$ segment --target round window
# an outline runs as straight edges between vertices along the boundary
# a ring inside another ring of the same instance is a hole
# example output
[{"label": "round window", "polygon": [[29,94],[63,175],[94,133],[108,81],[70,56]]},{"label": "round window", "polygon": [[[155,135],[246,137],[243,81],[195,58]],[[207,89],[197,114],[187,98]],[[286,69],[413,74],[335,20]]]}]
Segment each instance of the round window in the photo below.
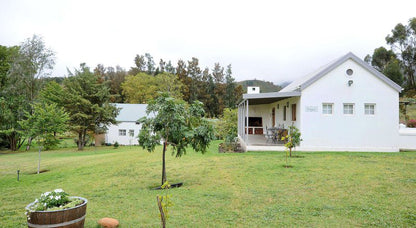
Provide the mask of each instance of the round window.
[{"label": "round window", "polygon": [[348,69],[347,68],[346,73],[348,76],[352,76],[353,72],[353,70],[352,69]]}]

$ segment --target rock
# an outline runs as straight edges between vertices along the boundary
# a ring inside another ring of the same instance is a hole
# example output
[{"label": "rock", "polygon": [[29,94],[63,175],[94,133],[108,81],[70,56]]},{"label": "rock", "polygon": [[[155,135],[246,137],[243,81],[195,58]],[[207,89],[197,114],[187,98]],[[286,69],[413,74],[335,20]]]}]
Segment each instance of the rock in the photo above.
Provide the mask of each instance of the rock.
[{"label": "rock", "polygon": [[98,223],[101,227],[108,228],[114,228],[118,227],[119,223],[119,221],[113,218],[103,218],[99,220]]}]

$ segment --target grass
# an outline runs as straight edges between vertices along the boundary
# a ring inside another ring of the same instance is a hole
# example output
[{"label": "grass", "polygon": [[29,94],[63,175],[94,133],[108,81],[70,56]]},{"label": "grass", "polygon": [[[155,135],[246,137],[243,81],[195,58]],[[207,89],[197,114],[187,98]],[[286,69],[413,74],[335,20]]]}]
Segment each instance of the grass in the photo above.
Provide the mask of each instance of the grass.
[{"label": "grass", "polygon": [[[291,159],[290,164],[294,168],[284,168],[285,156],[283,152],[251,152],[239,154],[217,154],[218,141],[213,144],[208,153],[204,155],[190,151],[185,156],[178,158],[167,156],[167,173],[170,183],[185,182],[183,187],[169,190],[174,206],[170,208],[170,217],[167,222],[169,227],[258,227],[303,226],[323,227],[334,226],[379,226],[416,227],[416,152],[392,153],[340,153],[335,152],[297,153],[303,157]],[[80,153],[73,148],[42,152],[42,168],[50,171],[39,174],[31,174],[37,170],[37,152],[25,152],[0,154],[0,227],[23,227],[27,224],[23,208],[42,193],[57,188],[62,188],[71,194],[84,197],[89,200],[85,227],[96,227],[97,221],[103,217],[112,217],[118,219],[123,227],[159,227],[160,222],[156,200],[156,196],[163,193],[149,188],[160,183],[161,173],[161,148],[152,154],[137,147],[103,147],[98,149],[88,148]],[[20,182],[16,180],[16,169],[21,169]]]}]

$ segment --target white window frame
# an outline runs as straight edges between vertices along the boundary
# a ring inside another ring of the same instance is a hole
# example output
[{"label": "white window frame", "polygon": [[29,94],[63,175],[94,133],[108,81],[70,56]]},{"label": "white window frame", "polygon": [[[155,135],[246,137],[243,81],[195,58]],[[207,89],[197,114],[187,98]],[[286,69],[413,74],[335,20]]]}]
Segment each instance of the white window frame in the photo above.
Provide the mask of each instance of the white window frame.
[{"label": "white window frame", "polygon": [[126,136],[127,134],[127,133],[126,129],[119,129],[119,136]]},{"label": "white window frame", "polygon": [[[322,103],[322,114],[327,116],[332,115],[333,115],[334,111],[334,104],[332,103]],[[330,110],[331,112],[329,113],[328,111]],[[330,109],[327,108],[330,107]]]},{"label": "white window frame", "polygon": [[[344,103],[343,106],[343,114],[346,115],[351,116],[355,114],[355,104],[353,103]],[[349,109],[346,109],[347,105],[348,107],[352,106],[352,109],[348,108]],[[352,111],[352,113],[349,113],[349,111]],[[345,112],[348,111],[348,113]]]},{"label": "white window frame", "polygon": [[129,133],[128,131],[129,137],[134,137],[134,129],[129,129]]},{"label": "white window frame", "polygon": [[376,112],[376,104],[372,103],[365,103],[364,106],[364,114],[367,116],[374,116]]}]

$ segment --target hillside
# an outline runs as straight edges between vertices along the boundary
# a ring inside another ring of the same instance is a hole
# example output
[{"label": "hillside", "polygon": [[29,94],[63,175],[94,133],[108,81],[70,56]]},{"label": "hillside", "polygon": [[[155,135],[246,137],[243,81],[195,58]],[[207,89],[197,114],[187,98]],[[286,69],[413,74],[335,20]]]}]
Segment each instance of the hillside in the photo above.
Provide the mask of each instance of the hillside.
[{"label": "hillside", "polygon": [[253,79],[255,80],[247,80],[238,82],[237,81],[238,85],[242,85],[244,93],[246,93],[248,85],[249,86],[255,86],[260,87],[260,92],[262,93],[273,92],[277,92],[282,89],[282,87],[278,85],[276,85],[271,82],[259,80]]}]

